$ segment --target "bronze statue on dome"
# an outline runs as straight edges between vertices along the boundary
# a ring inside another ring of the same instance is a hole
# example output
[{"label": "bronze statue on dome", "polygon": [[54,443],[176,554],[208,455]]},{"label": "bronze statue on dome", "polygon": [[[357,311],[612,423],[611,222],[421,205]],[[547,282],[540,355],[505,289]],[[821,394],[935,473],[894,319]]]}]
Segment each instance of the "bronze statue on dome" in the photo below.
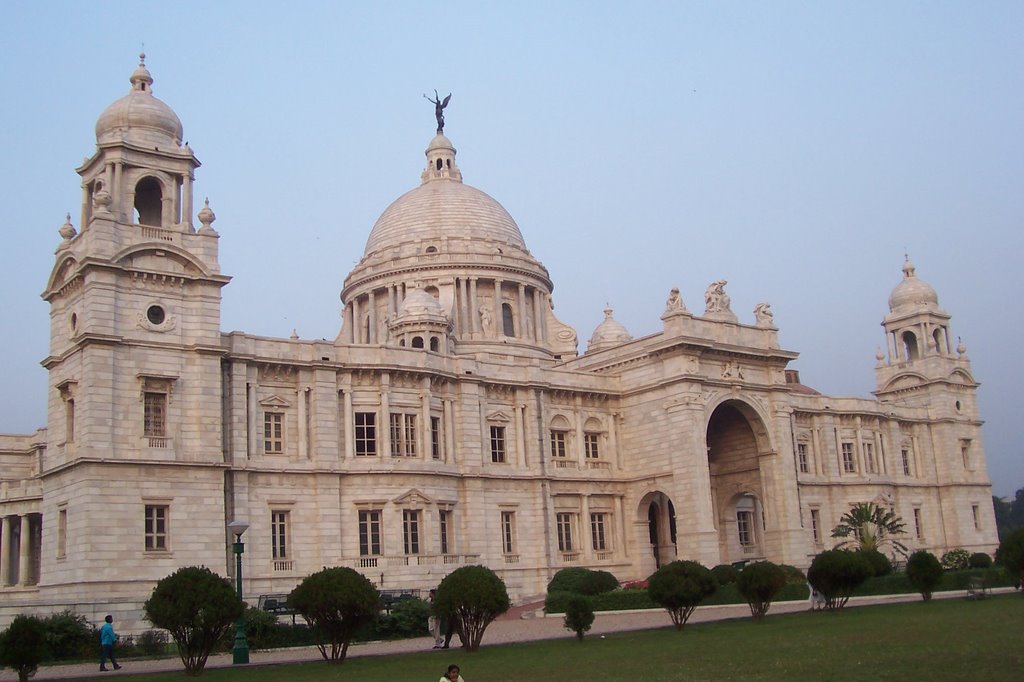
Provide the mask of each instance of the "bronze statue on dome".
[{"label": "bronze statue on dome", "polygon": [[424,94],[424,97],[435,105],[435,115],[437,122],[437,134],[443,134],[443,130],[445,122],[443,112],[451,98],[451,93],[442,100],[441,99],[436,89],[435,90],[435,99],[431,99],[428,95]]}]

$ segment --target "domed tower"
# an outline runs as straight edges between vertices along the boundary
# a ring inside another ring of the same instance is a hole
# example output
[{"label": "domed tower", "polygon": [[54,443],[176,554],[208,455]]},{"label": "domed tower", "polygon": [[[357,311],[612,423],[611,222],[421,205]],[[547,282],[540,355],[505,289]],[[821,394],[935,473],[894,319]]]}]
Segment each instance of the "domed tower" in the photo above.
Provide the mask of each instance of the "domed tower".
[{"label": "domed tower", "polygon": [[[43,297],[51,304],[51,350],[46,362],[52,386],[49,425],[77,447],[50,449],[54,457],[96,447],[91,456],[130,456],[140,446],[174,450],[182,444],[171,418],[187,409],[181,385],[189,370],[219,375],[219,361],[208,350],[220,347],[220,289],[230,280],[219,272],[217,233],[211,228],[215,217],[208,205],[199,213],[200,229],[193,228],[193,171],[201,165],[187,144],[182,145],[182,124],[172,109],[153,95],[153,79],[141,54],[139,64],[130,77],[131,90],[104,110],[96,123],[96,152],[77,169],[82,179],[81,223],[76,231],[70,220],[58,231],[62,239]],[[139,408],[140,396],[149,413],[131,417]],[[76,431],[90,434],[89,440],[76,441]]]},{"label": "domed tower", "polygon": [[440,131],[428,144],[420,186],[402,195],[385,210],[370,232],[362,259],[347,277],[341,295],[344,319],[339,344],[388,344],[388,321],[398,322],[404,301],[415,291],[419,307],[423,295],[431,296],[450,321],[454,353],[499,352],[552,359],[576,356],[576,332],[556,319],[551,304],[552,283],[545,267],[532,256],[515,221],[499,203],[485,193],[463,183],[453,143]]},{"label": "domed tower", "polygon": [[605,319],[596,327],[588,343],[587,353],[594,352],[617,346],[632,340],[632,337],[624,326],[613,318],[613,310],[607,305],[604,311]]}]

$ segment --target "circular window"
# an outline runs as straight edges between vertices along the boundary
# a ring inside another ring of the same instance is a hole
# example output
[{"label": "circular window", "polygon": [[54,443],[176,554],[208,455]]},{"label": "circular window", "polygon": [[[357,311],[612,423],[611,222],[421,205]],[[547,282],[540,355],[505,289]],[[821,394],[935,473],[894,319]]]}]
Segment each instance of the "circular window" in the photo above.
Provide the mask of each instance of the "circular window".
[{"label": "circular window", "polygon": [[154,305],[149,307],[146,314],[149,322],[154,325],[160,325],[164,323],[166,315],[164,309],[158,305]]}]

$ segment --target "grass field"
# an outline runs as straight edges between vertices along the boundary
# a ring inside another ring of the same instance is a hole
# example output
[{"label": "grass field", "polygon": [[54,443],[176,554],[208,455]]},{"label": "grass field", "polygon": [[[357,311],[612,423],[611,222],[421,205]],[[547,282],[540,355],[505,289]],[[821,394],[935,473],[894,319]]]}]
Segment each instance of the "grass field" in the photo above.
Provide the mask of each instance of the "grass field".
[{"label": "grass field", "polygon": [[[648,681],[679,680],[1009,680],[1024,677],[1024,599],[1015,594],[978,601],[946,600],[848,609],[841,613],[807,612],[770,617],[758,625],[747,619],[690,625],[681,634],[671,628],[610,635],[605,639],[587,637],[582,643],[572,639],[487,647],[472,655],[456,650],[378,657],[353,658],[338,667],[323,663],[239,669],[211,669],[202,678],[211,682],[272,681],[301,682],[355,680],[436,682],[449,662],[461,665],[466,682],[521,682],[525,680]],[[145,682],[186,679],[181,672],[132,676]]]}]

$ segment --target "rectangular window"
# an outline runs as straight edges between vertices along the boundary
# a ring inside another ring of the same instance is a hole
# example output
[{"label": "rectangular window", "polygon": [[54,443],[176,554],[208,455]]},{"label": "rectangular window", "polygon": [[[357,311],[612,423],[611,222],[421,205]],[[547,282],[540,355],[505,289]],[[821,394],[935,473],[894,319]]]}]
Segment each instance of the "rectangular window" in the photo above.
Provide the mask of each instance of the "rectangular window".
[{"label": "rectangular window", "polygon": [[144,397],[144,435],[150,437],[166,437],[166,418],[167,394],[158,392],[145,392]]},{"label": "rectangular window", "polygon": [[359,532],[360,556],[377,556],[381,554],[381,510],[359,510]]},{"label": "rectangular window", "polygon": [[412,457],[416,455],[416,419],[414,414],[391,413],[390,417],[391,457]]},{"label": "rectangular window", "polygon": [[65,406],[66,426],[66,442],[70,443],[74,442],[75,422],[75,400],[70,398],[66,400]]},{"label": "rectangular window", "polygon": [[144,526],[145,546],[145,551],[168,551],[168,507],[164,505],[146,505]]},{"label": "rectangular window", "polygon": [[63,508],[58,511],[58,526],[57,549],[57,557],[62,558],[66,557],[67,525],[67,508]]},{"label": "rectangular window", "polygon": [[271,511],[271,532],[272,557],[276,560],[283,560],[288,558],[288,523],[289,511]]},{"label": "rectangular window", "polygon": [[981,523],[979,507],[976,503],[975,505],[972,505],[972,514],[973,518],[974,526],[976,530],[981,530]]},{"label": "rectangular window", "polygon": [[865,465],[867,473],[877,473],[873,448],[873,444],[869,443],[862,443],[863,452],[864,452]]},{"label": "rectangular window", "polygon": [[820,511],[817,509],[811,509],[810,512],[811,518],[812,536],[815,545],[821,545],[820,519]]},{"label": "rectangular window", "polygon": [[511,511],[501,511],[501,518],[502,548],[504,554],[516,554],[515,512]]},{"label": "rectangular window", "polygon": [[924,535],[924,532],[922,520],[921,509],[919,508],[914,508],[913,512],[915,528],[915,535],[918,540],[923,539]]},{"label": "rectangular window", "polygon": [[841,444],[843,468],[845,473],[856,473],[856,462],[854,452],[854,444],[849,442],[845,442]]},{"label": "rectangular window", "polygon": [[550,434],[551,454],[552,458],[560,459],[565,458],[567,454],[566,441],[566,432],[562,431],[551,431]]},{"label": "rectangular window", "polygon": [[372,412],[358,412],[354,414],[355,422],[355,452],[356,456],[376,456],[377,452],[376,437],[376,414]]},{"label": "rectangular window", "polygon": [[440,552],[443,554],[450,554],[449,535],[449,525],[451,512],[447,510],[441,510],[438,512],[439,528]]},{"label": "rectangular window", "polygon": [[595,551],[604,551],[608,549],[608,545],[606,535],[606,528],[608,515],[605,513],[592,513],[590,516],[592,539],[592,546]]},{"label": "rectangular window", "polygon": [[963,466],[965,470],[971,470],[970,461],[970,440],[961,440],[961,451]]},{"label": "rectangular window", "polygon": [[797,448],[799,469],[801,473],[809,473],[808,452],[808,447],[806,443],[798,443]]},{"label": "rectangular window", "polygon": [[441,438],[440,417],[430,416],[431,453],[433,460],[441,460]]},{"label": "rectangular window", "polygon": [[572,533],[572,513],[557,513],[556,515],[558,542],[559,551],[564,552],[572,552],[574,549]]},{"label": "rectangular window", "polygon": [[905,448],[901,450],[901,455],[903,472],[905,476],[911,476],[910,455],[910,451]]},{"label": "rectangular window", "polygon": [[588,459],[599,459],[599,434],[595,433],[584,433],[585,457]]},{"label": "rectangular window", "polygon": [[278,454],[283,453],[283,428],[284,414],[280,412],[264,412],[264,452],[267,454]]},{"label": "rectangular window", "polygon": [[419,526],[420,512],[417,510],[403,510],[403,532],[404,554],[411,555],[419,554],[420,550],[419,535]]},{"label": "rectangular window", "polygon": [[490,444],[492,463],[506,463],[506,457],[505,432],[505,426],[490,425]]},{"label": "rectangular window", "polygon": [[747,547],[754,545],[753,526],[753,512],[749,511],[737,511],[737,527],[740,546]]}]

